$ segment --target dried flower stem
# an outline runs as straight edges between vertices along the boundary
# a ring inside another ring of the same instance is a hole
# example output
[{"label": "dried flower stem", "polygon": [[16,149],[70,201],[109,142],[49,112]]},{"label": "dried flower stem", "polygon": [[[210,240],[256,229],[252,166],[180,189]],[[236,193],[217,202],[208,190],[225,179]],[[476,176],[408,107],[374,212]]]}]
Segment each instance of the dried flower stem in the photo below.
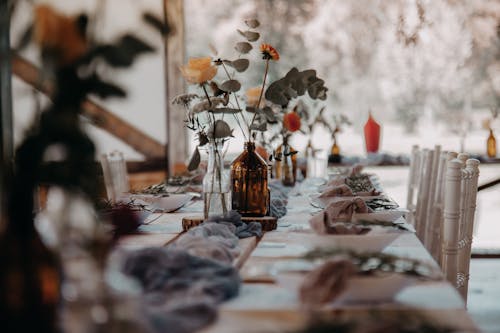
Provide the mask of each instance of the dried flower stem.
[{"label": "dried flower stem", "polygon": [[[235,119],[244,137],[245,141],[247,141],[247,139],[245,133],[237,116],[233,112],[233,116]],[[233,92],[232,96],[233,95],[238,109],[241,110],[242,110],[239,103],[238,97]],[[228,78],[228,79],[232,79],[232,78],[226,67],[224,63],[222,63],[222,66]],[[249,131],[250,131],[248,126],[247,124],[248,130]],[[241,112],[241,116],[243,117],[243,115]],[[246,124],[245,120],[244,123]]]},{"label": "dried flower stem", "polygon": [[201,83],[201,86],[209,103],[209,106],[212,107],[212,103],[209,95],[205,85],[206,85],[206,82],[202,82],[204,83]]},{"label": "dried flower stem", "polygon": [[[267,77],[269,69],[269,63],[270,59],[266,59],[266,63],[263,81],[262,86],[257,104],[257,108],[259,107],[261,103],[264,90]],[[250,141],[252,136],[251,133],[251,128],[255,120],[257,113],[258,112],[255,112],[250,123],[249,130],[249,135]]]}]

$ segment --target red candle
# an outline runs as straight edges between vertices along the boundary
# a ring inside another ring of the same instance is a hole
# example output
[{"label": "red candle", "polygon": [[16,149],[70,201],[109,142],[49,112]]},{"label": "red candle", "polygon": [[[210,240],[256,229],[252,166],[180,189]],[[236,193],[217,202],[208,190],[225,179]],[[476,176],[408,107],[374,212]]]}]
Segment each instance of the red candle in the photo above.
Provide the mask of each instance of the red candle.
[{"label": "red candle", "polygon": [[368,119],[364,126],[364,130],[366,149],[367,153],[374,153],[378,152],[379,148],[380,138],[380,133],[381,127],[373,118],[370,111]]}]

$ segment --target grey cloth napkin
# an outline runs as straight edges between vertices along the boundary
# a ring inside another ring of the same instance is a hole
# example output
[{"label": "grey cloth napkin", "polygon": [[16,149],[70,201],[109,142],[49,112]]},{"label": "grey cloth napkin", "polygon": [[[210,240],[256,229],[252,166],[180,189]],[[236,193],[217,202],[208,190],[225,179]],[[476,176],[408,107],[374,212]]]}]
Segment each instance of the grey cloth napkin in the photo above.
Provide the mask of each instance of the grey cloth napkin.
[{"label": "grey cloth napkin", "polygon": [[241,220],[241,215],[236,211],[233,210],[226,213],[225,215],[211,217],[203,224],[210,223],[215,223],[222,224],[235,227],[234,234],[239,238],[245,238],[254,236],[261,237],[262,235],[262,227],[260,223],[256,222],[252,222],[246,223]]},{"label": "grey cloth napkin", "polygon": [[217,304],[237,295],[241,282],[237,270],[231,266],[218,261],[191,255],[185,251],[173,248],[147,248],[130,253],[124,263],[123,271],[138,280],[144,289],[143,308],[152,328],[156,332],[183,333],[192,332],[207,325],[215,320],[217,313]]}]

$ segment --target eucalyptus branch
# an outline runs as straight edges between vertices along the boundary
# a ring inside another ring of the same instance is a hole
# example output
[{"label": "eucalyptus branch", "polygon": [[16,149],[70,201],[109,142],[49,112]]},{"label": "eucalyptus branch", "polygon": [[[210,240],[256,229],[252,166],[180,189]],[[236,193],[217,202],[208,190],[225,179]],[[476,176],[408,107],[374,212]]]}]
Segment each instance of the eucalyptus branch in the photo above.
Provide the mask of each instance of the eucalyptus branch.
[{"label": "eucalyptus branch", "polygon": [[[262,86],[257,104],[257,107],[259,107],[262,100],[262,98],[264,90],[267,77],[269,69],[269,63],[270,59],[266,59],[266,63],[263,81]],[[249,137],[251,137],[251,128],[255,120],[257,113],[258,112],[255,112],[250,123],[249,128]]]},{"label": "eucalyptus branch", "polygon": [[209,106],[212,107],[212,102],[209,95],[207,90],[206,87],[206,82],[202,82],[204,83],[201,83],[202,88],[209,103]]},{"label": "eucalyptus branch", "polygon": [[326,259],[338,256],[346,257],[352,261],[358,268],[358,273],[363,275],[379,273],[399,273],[423,279],[435,280],[442,279],[442,276],[435,268],[428,264],[415,259],[400,257],[395,255],[377,252],[369,252],[359,253],[355,251],[335,248],[317,248],[305,254],[303,258],[310,260]]},{"label": "eucalyptus branch", "polygon": [[[234,117],[244,137],[245,141],[247,141],[248,140],[239,120],[237,116],[233,112],[233,117]],[[232,78],[225,65],[223,61],[222,63],[222,66],[229,80],[230,79],[231,81]],[[242,110],[240,106],[238,98],[236,94],[232,94],[234,97],[236,104],[237,108],[240,110]],[[249,133],[250,131],[250,129],[247,124],[248,130]],[[242,118],[243,116],[241,112]],[[244,122],[245,124],[247,123],[245,122]]]}]

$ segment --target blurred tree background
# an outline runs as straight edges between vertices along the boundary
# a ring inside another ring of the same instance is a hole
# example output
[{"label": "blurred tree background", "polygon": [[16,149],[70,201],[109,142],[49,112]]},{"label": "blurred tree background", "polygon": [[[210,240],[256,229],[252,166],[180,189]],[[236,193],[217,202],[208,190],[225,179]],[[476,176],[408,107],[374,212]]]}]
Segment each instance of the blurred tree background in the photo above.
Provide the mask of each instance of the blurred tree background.
[{"label": "blurred tree background", "polygon": [[[403,124],[409,132],[415,130],[420,119],[427,113],[435,121],[453,124],[451,131],[459,132],[468,126],[472,111],[498,108],[500,104],[500,2],[495,0],[358,0],[354,1],[338,0],[185,0],[187,56],[200,56],[210,54],[209,44],[214,44],[219,55],[230,57],[236,55],[232,47],[238,38],[235,29],[245,27],[241,24],[245,18],[256,17],[261,21],[262,41],[270,43],[278,49],[282,57],[276,65],[271,67],[271,80],[280,77],[293,65],[300,69],[315,68],[330,89],[327,102],[329,112],[344,113],[354,120],[362,118],[370,108],[383,111],[383,118]],[[257,86],[261,79],[262,62],[255,61],[247,87]]]}]

